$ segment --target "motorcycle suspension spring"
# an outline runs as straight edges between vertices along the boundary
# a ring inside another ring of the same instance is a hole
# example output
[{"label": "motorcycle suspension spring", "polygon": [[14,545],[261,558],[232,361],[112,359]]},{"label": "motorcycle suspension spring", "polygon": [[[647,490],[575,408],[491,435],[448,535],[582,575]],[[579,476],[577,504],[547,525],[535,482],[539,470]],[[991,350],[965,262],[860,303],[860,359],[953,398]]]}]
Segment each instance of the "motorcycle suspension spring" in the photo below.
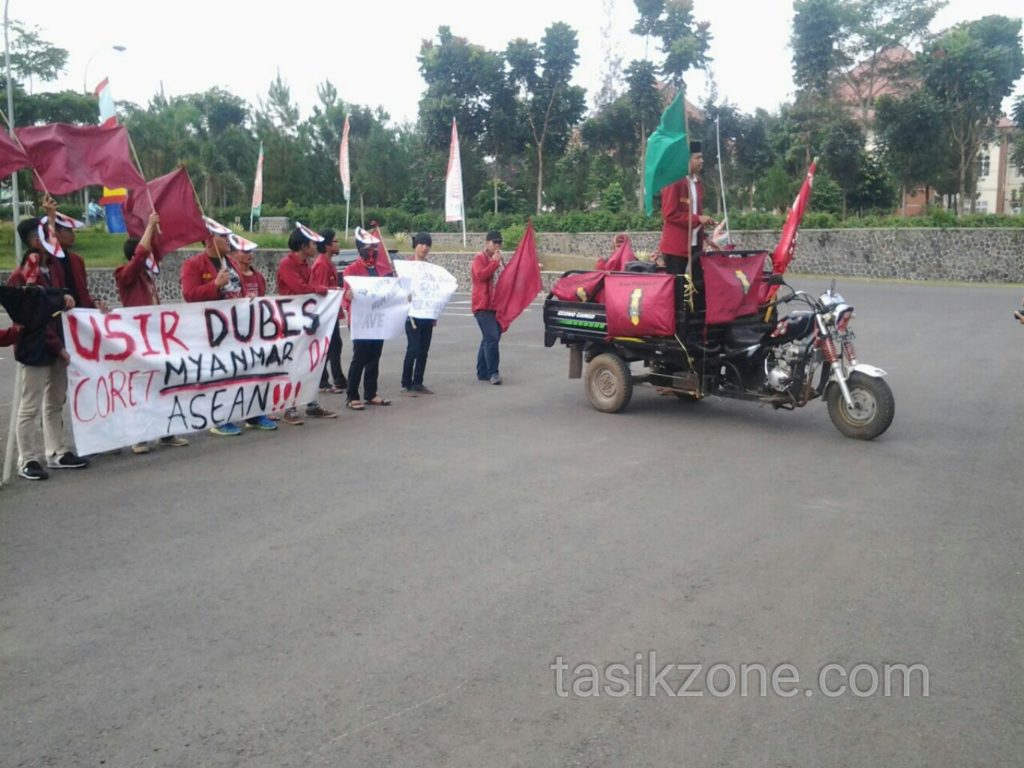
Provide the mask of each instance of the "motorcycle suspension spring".
[{"label": "motorcycle suspension spring", "polygon": [[825,337],[819,341],[824,359],[831,364],[836,362],[838,358],[837,350],[834,342],[831,337]]},{"label": "motorcycle suspension spring", "polygon": [[856,348],[854,342],[846,341],[843,344],[844,353],[847,359],[851,364],[855,364],[857,359]]}]

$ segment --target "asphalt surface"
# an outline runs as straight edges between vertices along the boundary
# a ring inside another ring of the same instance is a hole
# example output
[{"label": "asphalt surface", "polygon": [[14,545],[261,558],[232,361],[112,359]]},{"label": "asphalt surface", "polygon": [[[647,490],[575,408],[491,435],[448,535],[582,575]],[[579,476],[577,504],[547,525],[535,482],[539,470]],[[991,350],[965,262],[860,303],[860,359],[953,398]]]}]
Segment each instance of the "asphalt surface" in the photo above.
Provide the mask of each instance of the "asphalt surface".
[{"label": "asphalt surface", "polygon": [[[838,286],[855,307],[861,360],[887,369],[897,404],[893,427],[874,443],[849,440],[835,431],[820,401],[794,413],[714,398],[691,404],[640,387],[626,413],[606,416],[590,408],[561,348],[544,349],[539,310],[522,316],[501,343],[503,387],[475,382],[478,331],[465,303],[451,306],[435,332],[426,381],[438,394],[410,399],[397,396],[404,340],[385,343],[381,387],[393,406],[346,412],[339,396],[324,396],[340,418],[228,439],[199,434],[188,448],[99,457],[88,471],[56,471],[47,483],[15,482],[0,492],[0,762],[4,766],[765,766],[1007,766],[1024,764],[1023,570],[1024,329],[1010,318],[1022,289],[843,282]],[[922,664],[907,696],[899,675],[884,696],[885,664]],[[13,367],[7,349],[0,364],[0,418],[7,424]],[[750,681],[746,696],[729,691],[730,673]],[[759,666],[778,679],[762,697]],[[794,278],[797,285],[819,293],[825,280]],[[686,664],[653,682],[665,664]],[[552,664],[565,663],[560,692]],[[687,696],[670,696],[685,681]]]}]

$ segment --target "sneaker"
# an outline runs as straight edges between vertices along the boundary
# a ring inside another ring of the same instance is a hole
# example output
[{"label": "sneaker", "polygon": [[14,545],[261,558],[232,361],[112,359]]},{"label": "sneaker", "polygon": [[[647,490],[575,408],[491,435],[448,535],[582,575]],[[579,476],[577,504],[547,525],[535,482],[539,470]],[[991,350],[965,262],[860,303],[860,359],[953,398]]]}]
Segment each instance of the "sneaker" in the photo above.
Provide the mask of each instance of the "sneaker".
[{"label": "sneaker", "polygon": [[417,397],[417,391],[409,387],[402,387],[400,390],[400,394],[404,396],[411,397]]},{"label": "sneaker", "polygon": [[317,404],[306,407],[306,415],[315,418],[326,418],[330,419],[338,417],[337,416],[336,412],[324,408]]},{"label": "sneaker", "polygon": [[75,453],[69,451],[59,456],[54,456],[49,458],[47,463],[49,468],[85,468],[89,466],[89,461],[76,455]]},{"label": "sneaker", "polygon": [[271,431],[275,430],[279,427],[276,423],[265,416],[261,415],[248,419],[246,422],[246,429],[255,429],[265,431]]},{"label": "sneaker", "polygon": [[490,380],[491,385],[502,385],[502,380],[499,374],[496,373],[491,375]]},{"label": "sneaker", "polygon": [[236,425],[234,423],[228,422],[210,429],[211,434],[222,436],[236,436],[241,434],[242,430]]},{"label": "sneaker", "polygon": [[290,425],[300,425],[304,424],[304,421],[299,414],[298,410],[294,408],[289,408],[284,414],[281,420]]},{"label": "sneaker", "polygon": [[39,462],[34,460],[28,462],[20,468],[18,474],[22,477],[29,480],[46,480],[49,476],[48,472],[44,469]]},{"label": "sneaker", "polygon": [[131,446],[131,449],[134,454],[146,454],[150,452],[150,447],[148,443],[143,442]]},{"label": "sneaker", "polygon": [[426,395],[431,395],[435,393],[432,390],[421,384],[419,385],[414,385],[412,388],[415,393]]},{"label": "sneaker", "polygon": [[157,441],[160,446],[179,447],[185,447],[189,445],[189,441],[185,438],[178,435],[164,436]]}]

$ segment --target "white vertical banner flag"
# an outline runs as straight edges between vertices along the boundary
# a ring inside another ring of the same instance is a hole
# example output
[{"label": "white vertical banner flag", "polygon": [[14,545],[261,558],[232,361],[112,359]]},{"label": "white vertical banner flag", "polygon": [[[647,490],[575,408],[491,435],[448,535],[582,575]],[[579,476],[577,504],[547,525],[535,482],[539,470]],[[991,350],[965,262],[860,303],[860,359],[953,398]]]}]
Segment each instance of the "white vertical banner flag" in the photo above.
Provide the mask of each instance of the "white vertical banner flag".
[{"label": "white vertical banner flag", "polygon": [[67,398],[77,448],[86,455],[166,436],[197,431],[285,409],[315,398],[341,301],[339,291],[329,291],[326,296],[302,295],[135,307],[106,313],[80,308],[63,314],[63,328],[69,357]]},{"label": "white vertical banner flag", "polygon": [[453,117],[452,124],[451,145],[445,187],[445,213],[447,222],[464,221],[464,206],[461,161],[456,122]]},{"label": "white vertical banner flag", "polygon": [[101,82],[94,90],[94,95],[97,97],[99,109],[99,124],[103,127],[117,124],[116,113],[116,105],[109,84],[109,80],[105,77]]},{"label": "white vertical banner flag", "polygon": [[343,185],[343,193],[346,203],[350,200],[351,183],[350,174],[349,147],[349,118],[346,116],[343,128],[342,138],[340,147],[339,162],[340,177]]},{"label": "white vertical banner flag", "polygon": [[444,308],[457,290],[457,279],[450,273],[438,265],[424,261],[396,260],[393,265],[400,278],[409,278],[412,295],[412,301],[408,313],[411,318],[438,320]]},{"label": "white vertical banner flag", "polygon": [[260,145],[254,184],[251,209],[253,214],[260,215],[263,196],[263,175],[264,155],[262,141]]},{"label": "white vertical banner flag", "polygon": [[352,291],[352,298],[350,316],[350,328],[352,340],[385,340],[395,338],[403,334],[406,319],[409,312],[411,288],[409,278],[383,277],[346,277],[345,282]]}]

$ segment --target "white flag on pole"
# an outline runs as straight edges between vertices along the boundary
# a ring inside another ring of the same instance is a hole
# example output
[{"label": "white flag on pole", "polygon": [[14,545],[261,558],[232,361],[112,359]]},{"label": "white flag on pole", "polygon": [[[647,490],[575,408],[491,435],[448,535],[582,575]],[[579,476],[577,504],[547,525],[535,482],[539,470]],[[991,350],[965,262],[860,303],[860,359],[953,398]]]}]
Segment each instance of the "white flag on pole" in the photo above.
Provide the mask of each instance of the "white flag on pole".
[{"label": "white flag on pole", "polygon": [[447,222],[460,221],[464,220],[464,207],[461,162],[456,122],[453,117],[450,153],[446,178],[445,201],[445,213]]},{"label": "white flag on pole", "polygon": [[350,199],[351,181],[350,176],[349,151],[349,119],[347,115],[344,124],[340,150],[339,160],[340,176],[343,186],[344,199],[348,202]]},{"label": "white flag on pole", "polygon": [[262,142],[261,141],[259,151],[257,165],[254,183],[251,210],[255,216],[260,216],[263,196],[263,175],[264,155]]}]

